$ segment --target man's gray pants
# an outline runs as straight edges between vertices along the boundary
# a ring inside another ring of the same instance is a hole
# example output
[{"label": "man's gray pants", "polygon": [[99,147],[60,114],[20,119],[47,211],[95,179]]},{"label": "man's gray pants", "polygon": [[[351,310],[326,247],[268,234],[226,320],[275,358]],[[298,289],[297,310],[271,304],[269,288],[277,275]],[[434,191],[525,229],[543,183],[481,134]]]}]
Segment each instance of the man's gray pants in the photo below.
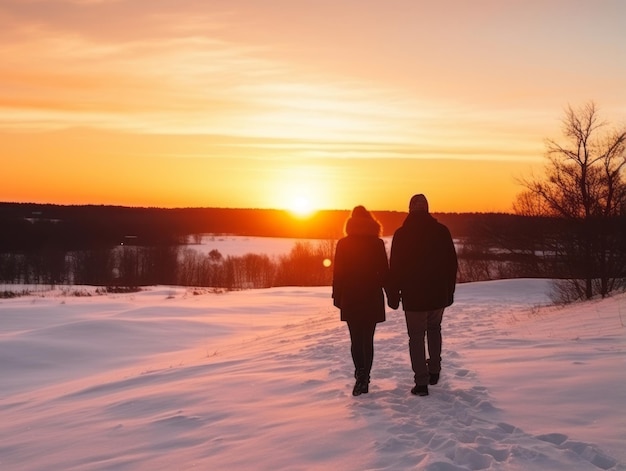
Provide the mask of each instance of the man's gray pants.
[{"label": "man's gray pants", "polygon": [[[405,311],[405,315],[409,340],[409,345],[410,357],[416,385],[429,385],[429,374],[438,374],[441,370],[441,356],[442,344],[441,325],[444,309],[440,309],[427,311]],[[426,345],[428,349],[428,360],[426,357]]]}]

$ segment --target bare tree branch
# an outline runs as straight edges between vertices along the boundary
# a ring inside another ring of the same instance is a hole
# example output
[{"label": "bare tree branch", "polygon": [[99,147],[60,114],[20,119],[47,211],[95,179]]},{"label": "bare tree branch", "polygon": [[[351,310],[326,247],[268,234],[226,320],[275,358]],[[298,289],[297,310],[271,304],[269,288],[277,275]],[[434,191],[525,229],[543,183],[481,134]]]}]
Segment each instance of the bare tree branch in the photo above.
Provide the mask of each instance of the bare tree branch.
[{"label": "bare tree branch", "polygon": [[[622,224],[612,224],[616,218],[626,218],[626,178],[626,129],[610,131],[607,121],[602,120],[594,102],[589,102],[578,108],[567,107],[562,123],[565,141],[546,139],[546,159],[545,175],[520,181],[526,190],[519,195],[514,208],[520,214],[530,214],[560,217],[573,222],[574,233],[566,235],[574,239],[565,255],[570,258],[571,265],[580,267],[573,271],[584,278],[584,293],[587,298],[592,296],[595,285],[599,285],[599,291],[604,297],[613,286],[620,286],[611,277],[619,276],[626,279],[624,268],[626,261],[623,242],[626,238]],[[614,268],[621,263],[622,268]]]}]

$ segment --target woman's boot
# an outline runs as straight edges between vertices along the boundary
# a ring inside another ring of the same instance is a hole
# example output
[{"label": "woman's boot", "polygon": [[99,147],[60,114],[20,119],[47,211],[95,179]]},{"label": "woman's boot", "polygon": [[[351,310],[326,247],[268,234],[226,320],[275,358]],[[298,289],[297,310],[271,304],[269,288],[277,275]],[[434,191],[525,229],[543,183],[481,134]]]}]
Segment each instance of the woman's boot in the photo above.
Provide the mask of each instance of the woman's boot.
[{"label": "woman's boot", "polygon": [[361,393],[365,393],[364,394],[369,392],[369,388],[370,376],[368,372],[364,372],[362,377],[361,378]]},{"label": "woman's boot", "polygon": [[355,371],[356,381],[352,392],[353,396],[357,396],[364,393],[368,393],[369,387],[368,389],[369,383],[369,376],[364,369],[359,369]]}]

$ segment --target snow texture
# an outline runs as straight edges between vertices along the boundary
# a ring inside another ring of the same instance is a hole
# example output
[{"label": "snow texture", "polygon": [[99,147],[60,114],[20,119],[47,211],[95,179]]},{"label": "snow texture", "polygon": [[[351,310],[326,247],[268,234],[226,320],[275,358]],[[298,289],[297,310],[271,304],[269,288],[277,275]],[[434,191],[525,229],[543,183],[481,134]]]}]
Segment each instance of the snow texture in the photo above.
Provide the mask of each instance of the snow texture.
[{"label": "snow texture", "polygon": [[[548,280],[507,280],[459,285],[455,304],[444,313],[443,377],[426,398],[410,395],[412,380],[403,312],[390,310],[376,331],[374,366],[369,394],[352,397],[353,374],[347,329],[330,301],[330,287],[294,287],[222,293],[173,287],[154,286],[139,293],[75,297],[53,290],[0,302],[0,469],[9,471],[94,470],[406,470],[450,471],[471,470],[626,470],[626,391],[625,344],[626,299],[625,295],[559,308],[547,306]],[[84,294],[95,289],[80,286]]]}]

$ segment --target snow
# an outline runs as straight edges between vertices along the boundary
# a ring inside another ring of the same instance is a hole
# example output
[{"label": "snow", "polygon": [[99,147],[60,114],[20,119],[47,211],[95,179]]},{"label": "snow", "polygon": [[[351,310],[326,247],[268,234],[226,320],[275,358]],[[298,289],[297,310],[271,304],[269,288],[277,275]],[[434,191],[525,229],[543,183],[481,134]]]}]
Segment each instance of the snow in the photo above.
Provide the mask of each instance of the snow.
[{"label": "snow", "polygon": [[[289,255],[292,249],[298,244],[308,244],[314,247],[320,244],[324,244],[327,241],[323,239],[309,239],[287,238],[244,236],[225,234],[206,234],[201,237],[200,242],[196,244],[191,241],[183,247],[195,250],[206,255],[213,250],[217,250],[223,257],[232,256],[239,257],[250,253],[257,254],[264,254],[270,257],[277,257]],[[389,251],[391,244],[392,236],[387,236],[383,238]]]},{"label": "snow", "polygon": [[208,253],[213,250],[217,250],[222,256],[242,256],[250,253],[257,254],[264,254],[270,257],[288,255],[291,250],[297,243],[316,244],[321,241],[313,239],[282,238],[270,237],[243,236],[224,234],[205,234],[201,239],[199,244],[190,243],[187,247],[198,251],[202,253]]},{"label": "snow", "polygon": [[[625,350],[626,295],[563,307],[547,307],[549,281],[525,279],[459,284],[455,304],[444,312],[443,377],[426,398],[410,395],[412,382],[403,312],[390,310],[376,333],[374,366],[369,394],[352,397],[353,374],[347,328],[331,303],[329,287],[292,287],[220,293],[159,285],[137,293],[74,297],[55,290],[0,301],[0,469],[5,470],[323,470],[590,470],[599,469],[626,470],[626,385]],[[84,293],[95,288],[79,287]]]}]

